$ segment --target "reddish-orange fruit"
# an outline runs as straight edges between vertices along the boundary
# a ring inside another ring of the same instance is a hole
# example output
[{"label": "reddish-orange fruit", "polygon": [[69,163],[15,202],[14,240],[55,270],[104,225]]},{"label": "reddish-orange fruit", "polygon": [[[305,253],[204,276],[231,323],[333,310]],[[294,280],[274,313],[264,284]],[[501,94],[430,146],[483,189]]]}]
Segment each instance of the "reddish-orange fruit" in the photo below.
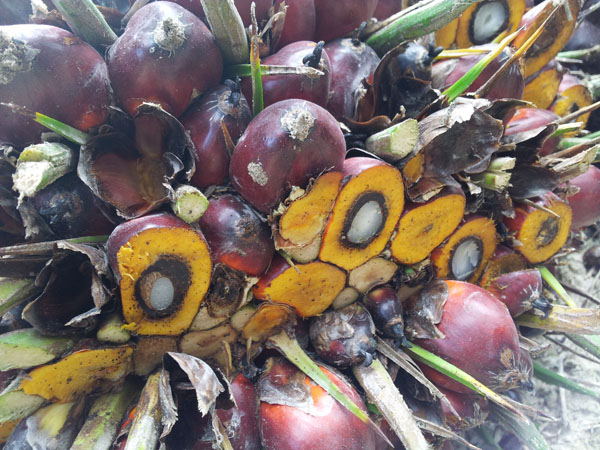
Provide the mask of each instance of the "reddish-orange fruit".
[{"label": "reddish-orange fruit", "polygon": [[513,232],[518,243],[513,248],[518,252],[530,263],[535,264],[545,261],[553,256],[560,250],[567,240],[571,224],[572,214],[569,204],[563,201],[551,192],[547,192],[535,202],[544,209],[531,206],[516,206],[515,211],[515,218],[505,217],[504,222],[509,231]]},{"label": "reddish-orange fruit", "polygon": [[[561,116],[565,116],[575,111],[591,105],[593,101],[592,94],[586,85],[578,78],[569,73],[563,75],[555,100],[549,109]],[[585,128],[590,113],[578,116],[577,121],[582,122],[581,128]]]},{"label": "reddish-orange fruit", "polygon": [[[436,326],[444,337],[438,338],[417,338],[414,342],[468,373],[484,384],[499,392],[509,390],[521,386],[529,386],[531,374],[528,362],[521,353],[517,329],[505,305],[484,289],[478,286],[464,282],[447,280],[438,282],[447,284],[448,292],[442,311],[441,320]],[[426,376],[436,383],[448,389],[458,392],[472,392],[469,388],[426,366],[422,366]]]},{"label": "reddish-orange fruit", "polygon": [[472,392],[468,393],[460,393],[449,390],[441,386],[437,386],[440,391],[444,394],[458,415],[458,417],[453,413],[445,402],[441,402],[441,406],[446,418],[446,424],[456,431],[461,431],[471,429],[484,423],[487,418],[489,411],[489,402],[486,398]]},{"label": "reddish-orange fruit", "polygon": [[208,289],[212,270],[211,256],[203,235],[175,216],[164,213],[159,213],[130,220],[116,227],[108,239],[107,246],[108,258],[120,288],[123,316],[130,330],[143,335],[178,335],[189,328]]},{"label": "reddish-orange fruit", "polygon": [[[545,26],[541,34],[527,51],[524,56],[524,73],[525,77],[531,76],[547,64],[562,48],[569,39],[573,32],[582,3],[578,0],[568,0],[565,4],[560,6],[559,10]],[[545,0],[528,10],[523,16],[519,27],[523,29],[511,44],[519,49],[550,15],[557,4],[554,0]]]},{"label": "reddish-orange fruit", "polygon": [[[108,69],[101,55],[92,47],[68,31],[52,26],[44,25],[22,24],[0,27],[0,54],[2,54],[3,66],[0,72],[0,102],[10,103],[27,108],[32,111],[42,113],[86,132],[91,128],[103,124],[108,118],[110,99]],[[0,106],[2,125],[0,129],[0,141],[20,147],[38,141],[45,128],[29,118],[15,112],[4,106]]]},{"label": "reddish-orange fruit", "polygon": [[396,229],[396,233],[391,242],[391,252],[394,259],[403,264],[415,264],[427,258],[431,252],[451,234],[462,221],[466,203],[464,194],[461,189],[448,187],[426,203],[418,203],[408,202]]},{"label": "reddish-orange fruit", "polygon": [[538,71],[525,80],[525,86],[522,99],[531,102],[538,108],[545,109],[549,108],[555,98],[559,88],[564,71],[564,69],[553,59]]},{"label": "reddish-orange fruit", "polygon": [[404,187],[401,174],[396,168],[379,160],[362,157],[356,157],[344,160],[343,173],[347,180],[338,196],[324,234],[322,246],[319,255],[320,259],[334,264],[347,270],[353,269],[382,252],[390,238],[404,207]]},{"label": "reddish-orange fruit", "polygon": [[[559,118],[559,116],[553,112],[545,109],[524,107],[518,109],[510,119],[506,123],[504,136],[517,141],[521,142],[536,136],[544,131],[547,126]],[[546,137],[539,149],[539,156],[545,156],[553,152],[558,144],[560,137]]]},{"label": "reddish-orange fruit", "polygon": [[501,35],[506,35],[516,31],[522,18],[526,8],[526,0],[494,0],[481,2],[472,5],[463,12],[458,21],[458,27],[456,37],[456,43],[459,48],[466,48],[491,42]]},{"label": "reddish-orange fruit", "polygon": [[494,253],[497,243],[496,227],[492,219],[474,215],[466,217],[464,223],[441,245],[431,253],[431,258],[439,278],[447,278],[474,282],[480,277],[487,263]]},{"label": "reddish-orange fruit", "polygon": [[269,269],[260,279],[253,289],[254,298],[285,304],[293,307],[300,316],[308,317],[320,314],[328,308],[345,286],[346,282],[346,274],[336,266],[319,261],[292,266],[281,257],[276,254]]},{"label": "reddish-orange fruit", "polygon": [[211,33],[201,20],[184,8],[172,2],[160,1],[148,4],[137,11],[128,23],[124,32],[110,48],[106,57],[112,86],[118,102],[130,115],[134,115],[138,106],[144,102],[156,103],[175,116],[180,116],[193,100],[206,90],[219,82],[222,74],[222,57]]},{"label": "reddish-orange fruit", "polygon": [[533,308],[535,308],[546,314],[551,310],[552,306],[547,300],[540,297],[542,290],[542,278],[538,269],[525,269],[500,274],[482,285],[484,288],[496,296],[500,301],[506,305],[510,312],[511,316],[515,317]]},{"label": "reddish-orange fruit", "polygon": [[230,177],[233,187],[252,205],[261,212],[268,214],[284,200],[293,186],[306,187],[310,179],[328,170],[341,171],[346,151],[345,140],[338,123],[330,113],[316,104],[304,100],[291,99],[273,104],[266,108],[253,119],[236,145],[230,164]]},{"label": "reddish-orange fruit", "polygon": [[[259,424],[262,445],[265,450],[319,449],[324,448],[354,450],[375,450],[375,437],[369,425],[363,422],[292,365],[284,361],[273,361],[257,383],[257,396],[260,403]],[[361,409],[366,410],[364,403],[353,387],[340,376],[321,366],[322,371]],[[290,390],[294,392],[294,396],[289,395]]]},{"label": "reddish-orange fruit", "polygon": [[569,181],[570,185],[578,188],[578,192],[566,198],[572,211],[572,218],[571,229],[576,230],[593,224],[600,220],[600,201],[598,200],[600,195],[600,169],[592,164],[586,172],[574,178]]}]

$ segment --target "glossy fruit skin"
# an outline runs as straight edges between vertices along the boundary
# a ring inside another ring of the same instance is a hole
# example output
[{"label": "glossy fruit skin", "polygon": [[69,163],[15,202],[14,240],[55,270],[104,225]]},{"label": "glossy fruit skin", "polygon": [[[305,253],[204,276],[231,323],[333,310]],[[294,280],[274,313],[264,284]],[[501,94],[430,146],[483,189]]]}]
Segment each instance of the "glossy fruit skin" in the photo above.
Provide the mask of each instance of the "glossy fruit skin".
[{"label": "glossy fruit skin", "polygon": [[[260,450],[260,444],[257,406],[255,399],[255,389],[254,385],[250,380],[239,374],[231,383],[231,392],[235,400],[236,406],[227,409],[217,408],[216,413],[224,426],[231,444],[234,450]],[[193,450],[213,450],[215,443],[214,437],[211,433],[207,432],[212,426],[210,422],[210,414],[200,419],[202,425],[207,429],[202,437],[193,444]],[[194,424],[190,423],[187,425],[191,426]]]},{"label": "glossy fruit skin", "polygon": [[244,198],[260,212],[268,213],[284,199],[292,186],[306,186],[310,178],[318,176],[322,171],[341,170],[346,151],[344,137],[335,118],[324,109],[308,101],[296,99],[289,99],[274,104],[266,108],[253,119],[236,145],[230,164],[230,179],[233,186]]},{"label": "glossy fruit skin", "polygon": [[315,35],[317,40],[322,40],[326,42],[343,36],[351,32],[363,22],[371,18],[379,0],[347,0],[342,3],[328,0],[314,0],[316,13],[316,30]]},{"label": "glossy fruit skin", "polygon": [[[110,101],[110,87],[107,67],[101,55],[92,47],[68,31],[53,26],[43,25],[22,24],[0,27],[1,36],[24,45],[30,61],[24,64],[24,70],[9,74],[0,84],[0,101],[25,107],[34,112],[39,112],[86,132],[91,128],[103,124],[108,117]],[[19,114],[12,112],[0,105],[2,124],[0,128],[0,142],[6,142],[18,147],[39,141],[41,134],[46,128]]]},{"label": "glossy fruit skin", "polygon": [[[310,412],[306,412],[300,407],[260,401],[260,416],[259,423],[262,447],[266,450],[287,450],[308,449],[315,450],[324,448],[354,450],[375,450],[375,440],[369,425],[361,421],[319,387],[315,385],[303,374],[291,364],[282,361],[277,363],[262,376],[258,383],[259,399],[265,390],[271,391],[272,395],[281,399],[290,398],[285,388],[291,383],[295,383],[299,387],[304,385],[304,389],[308,389],[308,401],[312,400]],[[347,396],[361,408],[365,409],[363,401],[353,388],[340,377],[322,366],[321,369]]]},{"label": "glossy fruit skin", "polygon": [[[108,51],[107,60],[110,77],[117,101],[130,115],[134,115],[137,107],[143,102],[159,103],[166,111],[177,117],[181,115],[195,97],[219,82],[222,72],[222,57],[208,28],[193,14],[176,4],[164,1],[157,1],[143,7],[134,14],[123,33]],[[180,31],[185,29],[184,36],[176,35],[185,40],[175,49],[161,48],[154,39],[158,34],[156,30],[169,25],[174,23],[181,24]]]},{"label": "glossy fruit skin", "polygon": [[[443,282],[449,286],[449,295],[444,305],[442,318],[437,327],[446,337],[438,339],[416,339],[415,343],[434,353],[465,371],[486,385],[500,391],[516,387],[521,380],[505,374],[509,369],[512,373],[514,368],[521,370],[522,361],[517,330],[508,310],[505,305],[481,287],[465,282],[447,280]],[[469,388],[428,367],[422,367],[426,376],[436,383],[448,389],[462,393],[470,392]]]},{"label": "glossy fruit skin", "polygon": [[586,172],[570,180],[570,184],[579,188],[579,192],[568,197],[568,201],[573,213],[571,229],[576,230],[593,224],[600,220],[600,203],[599,199],[600,193],[600,169],[592,164]]},{"label": "glossy fruit skin", "polygon": [[[296,41],[308,40],[310,41],[314,40],[316,24],[316,16],[314,0],[286,0],[285,2],[287,6],[286,16],[282,32],[277,44],[277,50]],[[280,5],[284,0],[276,0],[275,5],[275,12],[279,11]]]},{"label": "glossy fruit skin", "polygon": [[383,286],[370,291],[365,297],[364,302],[372,317],[379,331],[383,333],[387,337],[403,340],[404,336],[403,328],[404,324],[402,303],[399,298],[395,290],[390,286]]},{"label": "glossy fruit skin", "polygon": [[507,306],[512,317],[516,317],[532,307],[531,303],[540,297],[542,289],[542,278],[538,269],[527,269],[503,274],[492,280],[484,287],[490,292],[499,300]]},{"label": "glossy fruit skin", "polygon": [[215,263],[221,262],[233,268],[241,271],[251,276],[259,276],[269,267],[275,251],[269,227],[250,206],[236,196],[227,194],[215,198],[211,198],[208,209],[198,222],[211,250],[211,255]]},{"label": "glossy fruit skin", "polygon": [[329,99],[327,103],[327,109],[337,118],[355,118],[357,102],[363,87],[363,79],[372,84],[374,74],[380,59],[374,50],[362,42],[351,39],[338,39],[324,45],[331,62],[331,82]]},{"label": "glossy fruit skin", "polygon": [[234,144],[239,138],[252,118],[251,110],[244,96],[240,93],[234,94],[240,97],[233,100],[231,89],[223,84],[211,89],[189,108],[180,119],[195,146],[196,169],[189,183],[203,190],[212,185],[223,185],[227,181],[230,157],[224,136],[223,125],[225,126]]},{"label": "glossy fruit skin", "polygon": [[373,14],[373,17],[377,18],[378,21],[381,21],[385,19],[402,10],[402,0],[378,0],[376,8]]},{"label": "glossy fruit skin", "polygon": [[[293,98],[306,100],[324,107],[327,103],[331,79],[330,61],[326,51],[323,51],[317,68],[326,74],[317,78],[312,78],[306,75],[287,74],[281,75],[266,75],[262,77],[263,89],[263,98],[265,107],[280,101]],[[268,65],[303,66],[303,59],[312,55],[317,43],[310,41],[298,41],[287,45],[261,61],[261,64]],[[251,80],[248,76],[242,83],[242,89],[246,98],[252,98],[252,89]]]}]

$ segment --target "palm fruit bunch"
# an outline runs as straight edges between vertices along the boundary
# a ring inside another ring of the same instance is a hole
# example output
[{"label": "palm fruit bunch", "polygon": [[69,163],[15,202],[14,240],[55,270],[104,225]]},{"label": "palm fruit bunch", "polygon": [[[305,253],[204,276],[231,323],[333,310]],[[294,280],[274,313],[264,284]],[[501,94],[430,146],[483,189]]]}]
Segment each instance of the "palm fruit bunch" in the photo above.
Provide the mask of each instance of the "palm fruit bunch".
[{"label": "palm fruit bunch", "polygon": [[[600,220],[597,118],[598,66],[597,2],[578,0],[470,0],[465,2],[378,0],[104,0],[0,0],[0,313],[0,439],[5,449],[130,449],[139,448],[196,449],[453,449],[455,444],[475,448],[463,432],[485,423],[499,424],[524,445],[550,448],[533,423],[548,416],[517,401],[522,390],[533,390],[533,371],[555,381],[561,378],[532,360],[544,347],[530,337],[549,332],[582,336],[600,333],[600,312],[571,302],[550,270],[578,233]],[[576,37],[580,28],[596,41]]]}]

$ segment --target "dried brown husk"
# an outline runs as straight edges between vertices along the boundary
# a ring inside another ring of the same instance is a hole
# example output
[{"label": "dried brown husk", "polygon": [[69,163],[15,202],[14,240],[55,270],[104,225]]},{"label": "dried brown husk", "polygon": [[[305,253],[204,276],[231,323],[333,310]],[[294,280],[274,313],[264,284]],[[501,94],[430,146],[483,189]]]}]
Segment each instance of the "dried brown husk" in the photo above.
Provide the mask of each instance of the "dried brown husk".
[{"label": "dried brown husk", "polygon": [[177,119],[155,104],[145,103],[138,108],[134,118],[130,121],[120,112],[114,112],[111,116],[111,127],[107,127],[81,147],[80,157],[77,170],[78,175],[98,197],[115,207],[119,215],[128,219],[137,217],[155,209],[171,199],[172,191],[170,184],[176,179],[182,182],[188,182],[194,170],[193,145],[182,125]]},{"label": "dried brown husk", "polygon": [[373,112],[372,116],[381,115],[392,117],[399,113],[405,112],[405,117],[416,119],[425,108],[438,99],[440,93],[431,87],[431,63],[433,59],[429,50],[413,41],[409,41],[400,44],[385,54],[381,60],[374,74]]},{"label": "dried brown husk", "polygon": [[477,104],[465,101],[457,101],[450,106],[434,113],[419,122],[419,142],[417,146],[424,155],[424,168],[423,177],[442,177],[456,174],[462,171],[478,172],[485,170],[493,153],[500,149],[500,142],[504,129],[502,122],[479,109]]},{"label": "dried brown husk", "polygon": [[436,280],[428,285],[419,293],[409,298],[405,304],[405,332],[410,339],[420,338],[429,339],[443,338],[444,336],[436,326],[441,321],[443,309],[448,297],[449,292],[447,284],[442,281]]},{"label": "dried brown husk", "polygon": [[57,244],[52,257],[36,277],[36,284],[43,287],[42,292],[23,310],[23,318],[43,334],[58,335],[87,331],[95,328],[102,308],[110,299],[110,291],[108,286],[110,278],[106,256],[103,250],[91,246],[62,242]]},{"label": "dried brown husk", "polygon": [[[160,408],[162,412],[162,419],[163,428],[161,440],[167,438],[178,420],[178,404],[185,403],[184,398],[191,397],[188,391],[194,390],[196,399],[196,407],[200,417],[203,417],[210,413],[214,417],[216,407],[231,408],[234,402],[229,383],[223,377],[218,375],[207,363],[193,356],[181,353],[169,352],[163,357],[163,368],[160,374],[159,389]],[[220,436],[219,430],[213,430],[216,436]]]}]

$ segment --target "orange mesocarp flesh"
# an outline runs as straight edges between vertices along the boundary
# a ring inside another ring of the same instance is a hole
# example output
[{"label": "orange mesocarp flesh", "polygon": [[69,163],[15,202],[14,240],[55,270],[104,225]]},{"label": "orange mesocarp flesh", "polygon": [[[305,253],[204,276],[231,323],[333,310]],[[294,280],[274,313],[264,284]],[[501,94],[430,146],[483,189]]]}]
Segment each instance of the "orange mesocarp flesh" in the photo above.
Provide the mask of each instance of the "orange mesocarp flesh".
[{"label": "orange mesocarp flesh", "polygon": [[403,264],[414,264],[423,260],[455,230],[460,223],[463,217],[466,203],[464,195],[460,189],[447,189],[437,196],[425,203],[414,204],[410,205],[400,219],[395,236],[391,243],[392,258]]},{"label": "orange mesocarp flesh", "polygon": [[476,216],[469,216],[465,221],[449,238],[445,243],[441,245],[432,252],[431,259],[436,269],[438,278],[455,278],[452,267],[454,253],[459,246],[468,239],[472,239],[479,244],[481,254],[481,258],[466,281],[473,282],[479,278],[487,263],[493,255],[497,245],[496,229],[493,220],[486,217]]},{"label": "orange mesocarp flesh", "polygon": [[[582,3],[578,0],[569,0],[561,5],[556,13],[545,25],[543,31],[533,44],[526,52],[523,58],[524,62],[524,76],[529,77],[541,69],[563,48],[573,32]],[[544,22],[550,15],[558,4],[552,0],[545,0],[529,10],[523,15],[520,25],[522,30],[511,44],[519,49]]]},{"label": "orange mesocarp flesh", "polygon": [[262,276],[257,284],[253,289],[254,298],[292,306],[301,317],[310,317],[321,313],[327,309],[346,285],[346,273],[332,265],[319,261],[291,266],[282,258],[275,258],[266,274]]},{"label": "orange mesocarp flesh", "polygon": [[[549,109],[560,116],[565,116],[575,111],[591,105],[593,101],[592,94],[582,81],[573,75],[567,73],[563,77],[558,89],[556,98]],[[589,112],[578,117],[577,121],[582,122],[581,128],[585,128],[590,114]]]},{"label": "orange mesocarp flesh", "polygon": [[[117,254],[118,265],[121,276],[120,288],[124,319],[128,322],[129,330],[141,335],[179,335],[189,328],[208,289],[212,270],[212,264],[209,249],[202,235],[191,229],[172,227],[146,229],[133,236],[120,249]],[[136,284],[145,271],[160,259],[166,257],[172,258],[186,265],[189,271],[189,286],[178,308],[171,314],[165,317],[151,317],[144,309],[136,297]]]},{"label": "orange mesocarp flesh", "polygon": [[487,39],[476,39],[474,31],[475,21],[478,14],[487,14],[481,9],[489,7],[490,2],[483,2],[472,5],[463,12],[458,20],[458,25],[456,33],[456,43],[459,48],[466,48],[487,43],[492,41],[502,35],[506,35],[516,31],[522,18],[526,8],[526,0],[502,0],[493,2],[502,5],[506,16],[504,21],[494,34],[490,35]]},{"label": "orange mesocarp flesh", "polygon": [[[323,241],[318,257],[323,261],[330,262],[346,270],[352,270],[383,251],[389,240],[404,208],[404,185],[400,171],[388,164],[374,159],[364,158],[349,158],[344,163],[344,173],[348,180],[342,188],[338,196],[324,234]],[[354,218],[350,216],[364,200],[373,198],[380,203],[381,212],[383,216],[380,227],[372,237],[363,243],[354,244],[347,238],[348,224]]]},{"label": "orange mesocarp flesh", "polygon": [[277,333],[285,325],[289,323],[293,319],[294,313],[292,309],[286,305],[279,304],[263,303],[259,307],[252,317],[251,317],[242,330],[241,336],[245,341],[252,340],[252,342],[261,342],[270,336]]},{"label": "orange mesocarp flesh", "polygon": [[522,99],[533,103],[537,108],[546,109],[550,107],[558,92],[564,71],[559,64],[553,60],[526,80]]},{"label": "orange mesocarp flesh", "polygon": [[93,392],[101,392],[130,373],[133,365],[132,361],[133,347],[129,346],[122,346],[113,348],[91,349],[77,351],[67,356],[55,363],[39,367],[31,371],[26,379],[22,381],[21,386],[24,392],[29,395],[37,395],[54,402],[65,403],[73,401]]},{"label": "orange mesocarp flesh", "polygon": [[[343,176],[342,172],[329,172],[318,177],[304,195],[292,201],[287,207],[279,219],[278,225],[274,230],[276,248],[284,250],[296,259],[302,262],[309,262],[303,259],[316,259],[320,247],[322,235],[331,211],[340,189]],[[310,255],[304,258],[300,255],[310,253]]]},{"label": "orange mesocarp flesh", "polygon": [[544,209],[536,208],[532,206],[515,208],[515,218],[505,218],[504,223],[510,231],[514,233],[518,244],[514,247],[529,263],[535,264],[545,261],[555,255],[562,247],[568,238],[572,217],[572,212],[570,206],[552,193],[547,193],[538,202]]}]

